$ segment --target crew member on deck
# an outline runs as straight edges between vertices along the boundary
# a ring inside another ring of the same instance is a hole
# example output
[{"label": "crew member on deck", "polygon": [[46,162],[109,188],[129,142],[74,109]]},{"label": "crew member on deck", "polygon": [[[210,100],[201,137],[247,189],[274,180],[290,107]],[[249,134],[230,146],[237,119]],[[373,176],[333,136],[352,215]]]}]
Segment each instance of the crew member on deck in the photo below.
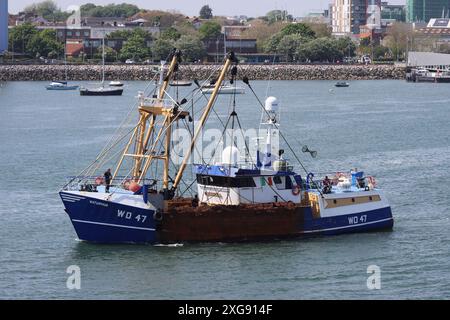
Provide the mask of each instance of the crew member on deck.
[{"label": "crew member on deck", "polygon": [[112,177],[111,170],[112,169],[108,169],[104,174],[104,176],[106,187],[106,193],[109,193],[109,190]]},{"label": "crew member on deck", "polygon": [[199,201],[198,195],[196,194],[192,200],[192,207],[198,207]]},{"label": "crew member on deck", "polygon": [[331,192],[331,180],[327,177],[329,176],[325,176],[325,178],[322,182],[323,186],[323,193],[327,194]]}]

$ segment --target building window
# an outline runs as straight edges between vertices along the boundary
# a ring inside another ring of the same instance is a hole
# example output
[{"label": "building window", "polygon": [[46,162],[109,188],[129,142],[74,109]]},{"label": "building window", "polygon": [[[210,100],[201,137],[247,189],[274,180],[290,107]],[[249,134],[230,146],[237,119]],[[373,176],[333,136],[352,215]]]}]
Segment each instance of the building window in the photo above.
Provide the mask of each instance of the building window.
[{"label": "building window", "polygon": [[77,37],[80,37],[81,35],[80,31],[77,31],[76,34]]},{"label": "building window", "polygon": [[72,31],[67,31],[67,36],[72,36],[73,35]]},{"label": "building window", "polygon": [[89,31],[84,31],[84,35],[85,37],[89,37]]}]

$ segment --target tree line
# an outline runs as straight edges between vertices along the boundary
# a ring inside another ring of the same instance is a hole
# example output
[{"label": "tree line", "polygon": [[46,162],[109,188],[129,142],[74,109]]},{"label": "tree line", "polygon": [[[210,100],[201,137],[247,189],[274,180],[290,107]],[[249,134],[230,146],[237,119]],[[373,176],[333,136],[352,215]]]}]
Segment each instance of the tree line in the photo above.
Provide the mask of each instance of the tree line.
[{"label": "tree line", "polygon": [[[357,43],[348,38],[333,38],[329,26],[323,23],[293,23],[293,17],[288,12],[280,10],[272,10],[262,17],[248,18],[246,24],[250,27],[242,33],[242,38],[256,39],[258,52],[279,55],[284,62],[332,62],[341,61],[346,57],[353,57],[358,54],[368,54],[376,59],[385,60],[399,60],[403,58],[407,47],[413,43],[414,36],[409,25],[402,23],[394,23],[388,32],[384,42],[385,46],[373,43],[367,38]],[[161,28],[162,32],[157,37],[137,27],[132,31],[118,31],[108,35],[109,39],[124,39],[124,46],[118,51],[112,48],[106,48],[106,56],[109,61],[132,59],[141,60],[151,59],[153,60],[164,59],[174,46],[185,51],[185,60],[190,61],[203,60],[206,56],[205,42],[221,38],[221,27],[230,23],[223,17],[214,16],[212,8],[206,5],[200,9],[199,16],[202,20],[200,28],[180,13],[154,10],[143,10],[132,4],[113,4],[102,6],[88,3],[81,6],[81,16],[107,17],[142,18]],[[11,28],[10,37],[10,51],[25,53],[33,57],[40,56],[52,58],[61,57],[64,52],[64,44],[58,41],[54,30],[39,30],[28,24]],[[70,13],[64,12],[51,0],[47,0],[24,8],[26,13],[39,15],[49,20],[64,21]],[[101,57],[101,48],[95,54],[95,58]],[[448,46],[441,50],[449,51]]]}]

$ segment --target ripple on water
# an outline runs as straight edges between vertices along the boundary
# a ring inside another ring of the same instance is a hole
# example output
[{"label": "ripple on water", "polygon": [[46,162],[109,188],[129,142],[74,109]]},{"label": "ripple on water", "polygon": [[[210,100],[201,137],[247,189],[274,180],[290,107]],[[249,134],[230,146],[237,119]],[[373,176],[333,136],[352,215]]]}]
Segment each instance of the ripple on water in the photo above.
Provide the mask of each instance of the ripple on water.
[{"label": "ripple on water", "polygon": [[[281,126],[309,170],[314,172],[341,171],[356,167],[376,177],[391,203],[395,220],[394,232],[348,235],[335,237],[248,244],[188,244],[171,247],[131,245],[107,246],[79,242],[56,193],[67,177],[79,172],[94,159],[116,127],[128,115],[135,95],[147,84],[140,82],[130,82],[122,99],[83,99],[76,92],[56,95],[43,89],[44,83],[10,83],[1,89],[0,120],[0,170],[1,174],[0,221],[2,226],[0,264],[2,268],[0,291],[2,298],[99,299],[307,299],[424,299],[448,298],[450,285],[448,252],[450,247],[449,226],[450,199],[443,184],[450,179],[450,129],[448,125],[450,92],[446,86],[414,85],[399,81],[353,81],[348,89],[329,92],[335,83],[331,81],[271,81],[269,94],[279,97],[281,108]],[[257,128],[261,110],[251,94],[239,96],[237,107],[242,126],[246,128]],[[66,268],[71,265],[79,265],[82,273],[82,291],[71,291],[66,289]],[[382,289],[378,291],[367,290],[367,268],[372,264],[381,268]],[[217,104],[217,113],[226,116],[230,106],[230,97],[226,97]],[[303,143],[318,151],[318,159],[312,159],[299,152]],[[264,98],[267,88],[267,82],[255,81],[252,86]],[[212,116],[211,127],[220,123]],[[181,88],[181,97],[189,92]],[[286,157],[294,159],[287,151]]]}]

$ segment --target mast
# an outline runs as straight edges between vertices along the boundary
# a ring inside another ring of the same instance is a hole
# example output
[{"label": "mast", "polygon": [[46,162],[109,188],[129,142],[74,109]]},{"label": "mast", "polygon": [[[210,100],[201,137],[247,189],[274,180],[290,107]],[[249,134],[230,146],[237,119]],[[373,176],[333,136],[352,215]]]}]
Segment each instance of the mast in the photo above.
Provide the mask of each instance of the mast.
[{"label": "mast", "polygon": [[104,35],[103,33],[102,44],[102,87],[104,86],[105,76],[105,42]]},{"label": "mast", "polygon": [[190,147],[187,152],[180,167],[175,179],[172,188],[173,192],[178,186],[181,180],[184,171],[186,167],[194,148],[196,142],[202,130],[212,108],[217,98],[218,93],[221,86],[226,75],[229,70],[232,63],[237,63],[237,60],[233,52],[230,52],[227,57],[225,64],[216,83],[213,91],[206,107],[199,121],[199,124],[194,134]]},{"label": "mast", "polygon": [[[167,146],[167,140],[170,141],[171,125],[174,115],[174,107],[165,108],[163,100],[170,80],[173,74],[177,69],[178,63],[181,58],[181,52],[175,49],[172,55],[171,62],[165,77],[162,77],[163,81],[159,90],[157,97],[152,99],[150,104],[146,103],[145,99],[140,101],[139,112],[139,121],[131,136],[129,141],[123,152],[113,176],[113,180],[116,178],[125,157],[131,157],[134,162],[132,170],[132,178],[136,183],[141,183],[145,177],[148,170],[153,159],[164,160],[164,187],[168,188],[170,150]],[[157,116],[164,116],[163,124],[157,133],[151,147],[148,146],[150,139],[155,129]],[[163,155],[155,155],[157,144],[162,138],[166,134],[165,151]],[[134,141],[135,145],[134,153],[128,153]],[[161,68],[161,74],[165,70]],[[147,126],[147,121],[150,124]]]},{"label": "mast", "polygon": [[64,46],[64,57],[65,73],[65,80],[67,83],[68,79],[67,63],[66,54],[66,44],[67,46],[66,42],[68,41],[65,41]]}]

